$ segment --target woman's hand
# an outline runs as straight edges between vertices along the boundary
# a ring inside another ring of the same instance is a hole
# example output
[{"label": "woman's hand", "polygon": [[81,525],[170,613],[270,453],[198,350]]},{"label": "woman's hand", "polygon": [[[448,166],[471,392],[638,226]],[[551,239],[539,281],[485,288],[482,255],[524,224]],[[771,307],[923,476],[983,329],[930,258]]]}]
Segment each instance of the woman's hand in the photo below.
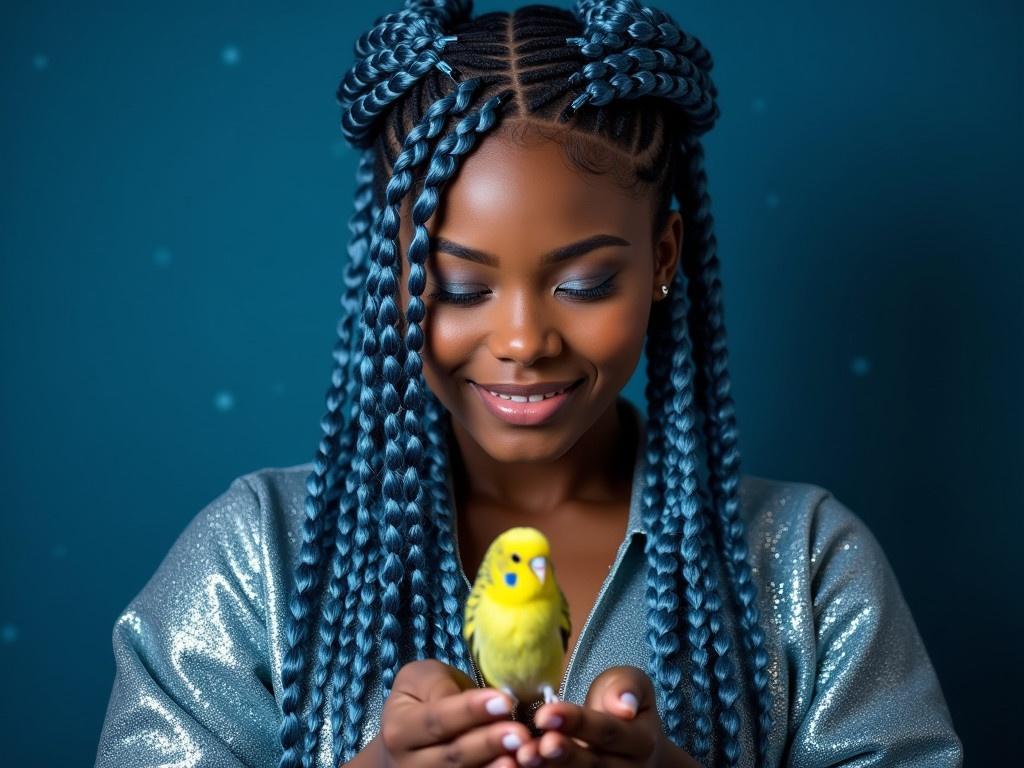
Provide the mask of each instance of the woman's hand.
[{"label": "woman's hand", "polygon": [[700,764],[665,736],[656,706],[653,684],[644,672],[633,666],[619,666],[610,668],[597,677],[589,688],[585,703],[583,707],[567,702],[544,704],[534,715],[535,724],[546,732],[539,738],[525,743],[516,753],[518,764],[531,768],[548,765],[571,766],[605,766],[609,768],[700,768]]},{"label": "woman's hand", "polygon": [[[509,756],[531,737],[525,725],[510,720],[511,700],[503,693],[493,688],[479,689],[469,677],[459,670],[436,660],[420,660],[405,664],[399,669],[382,710],[376,748],[374,765],[392,768],[432,767],[440,765],[455,767],[484,766],[504,756]],[[514,765],[512,758],[507,757],[508,765]]]}]

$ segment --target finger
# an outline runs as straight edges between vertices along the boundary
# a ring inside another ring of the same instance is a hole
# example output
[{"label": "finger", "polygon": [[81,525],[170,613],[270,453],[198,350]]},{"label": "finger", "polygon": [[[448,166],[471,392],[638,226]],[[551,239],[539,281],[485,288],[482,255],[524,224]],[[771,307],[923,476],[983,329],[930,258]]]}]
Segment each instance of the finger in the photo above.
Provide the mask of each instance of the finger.
[{"label": "finger", "polygon": [[471,729],[447,743],[434,745],[417,750],[412,753],[414,764],[431,767],[440,765],[464,768],[478,768],[505,756],[511,757],[520,746],[531,738],[524,724],[510,721]]},{"label": "finger", "polygon": [[549,766],[562,766],[566,768],[626,768],[633,768],[638,764],[634,758],[598,752],[592,749],[583,741],[567,736],[556,731],[550,731],[537,740],[539,757],[540,762],[530,768],[545,768]]},{"label": "finger", "polygon": [[571,757],[568,744],[571,740],[556,732],[552,731],[536,739],[532,739],[522,746],[516,753],[516,763],[522,768],[539,768],[543,766],[562,764]]},{"label": "finger", "polygon": [[595,679],[588,690],[585,706],[616,715],[627,720],[632,719],[655,706],[655,695],[653,684],[647,674],[635,666],[622,666],[610,667]]},{"label": "finger", "polygon": [[512,709],[512,701],[507,695],[495,689],[475,689],[423,702],[410,700],[395,703],[396,708],[410,707],[407,715],[389,718],[391,722],[400,722],[402,727],[393,729],[388,740],[395,750],[411,750],[449,742],[471,729],[503,719],[508,719]]},{"label": "finger", "polygon": [[459,669],[443,663],[435,659],[424,659],[409,663],[400,668],[393,682],[392,693],[406,694],[420,701],[433,700],[476,688],[476,682]]},{"label": "finger", "polygon": [[[555,733],[580,739],[593,749],[605,754],[633,757],[649,756],[655,743],[646,722],[627,721],[617,716],[588,707],[583,707],[567,702],[558,702],[544,705],[535,713],[535,722],[540,729],[552,728],[544,736]],[[543,737],[541,751],[543,755]]]},{"label": "finger", "polygon": [[524,768],[538,768],[546,763],[541,755],[539,751],[539,739],[531,739],[518,749],[515,755],[517,766]]},{"label": "finger", "polygon": [[578,760],[581,746],[568,737],[556,731],[549,731],[541,736],[537,741],[539,754],[543,760],[543,765],[566,765]]}]

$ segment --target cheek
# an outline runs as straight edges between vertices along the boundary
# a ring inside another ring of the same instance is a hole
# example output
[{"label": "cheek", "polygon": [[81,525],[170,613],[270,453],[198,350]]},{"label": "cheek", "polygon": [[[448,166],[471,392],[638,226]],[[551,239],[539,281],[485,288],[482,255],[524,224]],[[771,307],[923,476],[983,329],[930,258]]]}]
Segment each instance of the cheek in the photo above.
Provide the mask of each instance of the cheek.
[{"label": "cheek", "polygon": [[622,368],[634,368],[644,345],[649,307],[639,296],[621,296],[618,300],[604,302],[604,307],[596,303],[585,312],[578,310],[565,325],[564,337],[579,356],[587,360],[596,368],[612,371]]},{"label": "cheek", "polygon": [[433,392],[439,393],[445,385],[448,376],[471,357],[474,349],[481,343],[479,332],[482,323],[479,313],[465,312],[428,302],[423,324],[424,345],[421,351],[424,377]]}]

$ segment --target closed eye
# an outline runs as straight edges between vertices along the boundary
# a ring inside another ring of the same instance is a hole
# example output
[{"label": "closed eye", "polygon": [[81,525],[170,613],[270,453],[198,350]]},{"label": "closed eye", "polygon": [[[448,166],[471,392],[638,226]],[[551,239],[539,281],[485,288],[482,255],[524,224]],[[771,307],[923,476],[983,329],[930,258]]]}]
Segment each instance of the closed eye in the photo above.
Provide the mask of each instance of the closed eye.
[{"label": "closed eye", "polygon": [[[558,288],[555,293],[560,292],[574,300],[589,301],[604,298],[612,294],[617,286],[615,280],[617,275],[613,275],[598,286],[580,289],[568,288]],[[430,298],[439,302],[460,305],[474,304],[492,291],[468,292],[457,292],[440,287],[429,294]]]}]

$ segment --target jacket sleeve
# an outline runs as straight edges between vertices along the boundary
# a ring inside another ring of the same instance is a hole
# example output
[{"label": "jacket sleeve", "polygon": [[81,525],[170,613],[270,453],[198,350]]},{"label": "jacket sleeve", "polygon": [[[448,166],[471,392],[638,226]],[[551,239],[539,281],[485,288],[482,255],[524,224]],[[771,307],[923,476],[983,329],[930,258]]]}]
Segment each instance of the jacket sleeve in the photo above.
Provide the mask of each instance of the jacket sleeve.
[{"label": "jacket sleeve", "polygon": [[823,768],[842,765],[846,768],[960,768],[963,762],[962,745],[954,730],[940,684],[889,561],[876,538],[862,520],[831,495],[825,495],[817,506],[810,530],[810,587],[816,650],[816,672],[810,702],[789,746],[786,765],[796,768]]},{"label": "jacket sleeve", "polygon": [[143,768],[159,766],[188,766],[192,768],[276,765],[279,754],[277,727],[280,716],[272,690],[259,535],[259,499],[244,476],[201,510],[178,538],[150,580],[116,620],[112,635],[116,674],[97,750],[96,768]]}]

